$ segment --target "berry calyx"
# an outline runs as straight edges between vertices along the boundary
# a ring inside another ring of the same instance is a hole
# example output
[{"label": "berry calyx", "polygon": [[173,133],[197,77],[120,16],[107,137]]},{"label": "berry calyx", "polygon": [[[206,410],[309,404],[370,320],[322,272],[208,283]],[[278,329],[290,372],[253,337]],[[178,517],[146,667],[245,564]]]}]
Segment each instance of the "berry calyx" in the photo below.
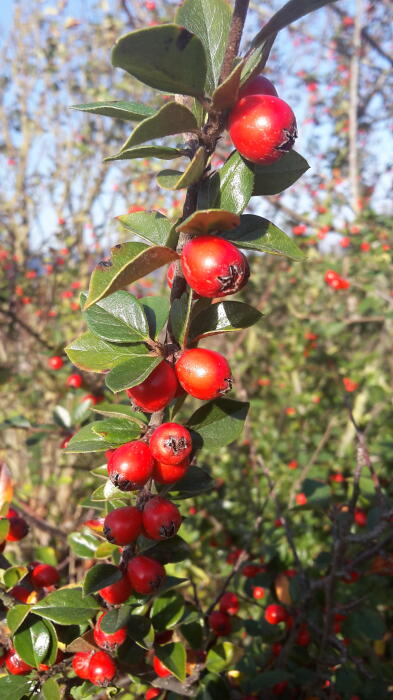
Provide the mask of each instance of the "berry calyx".
[{"label": "berry calyx", "polygon": [[101,627],[101,624],[107,613],[103,612],[97,619],[94,629],[94,639],[98,647],[110,652],[115,652],[120,645],[124,643],[127,637],[127,628],[120,628],[112,633],[104,632]]},{"label": "berry calyx", "polygon": [[5,663],[6,667],[10,674],[15,675],[23,675],[27,674],[31,671],[33,667],[27,664],[19,655],[14,648],[10,648],[7,652],[5,656]]},{"label": "berry calyx", "polygon": [[115,605],[125,602],[128,599],[132,592],[132,587],[130,581],[125,573],[122,578],[118,581],[103,588],[98,591],[100,595],[107,603]]},{"label": "berry calyx", "polygon": [[155,560],[145,556],[139,555],[130,560],[127,567],[127,573],[130,584],[135,591],[143,595],[148,595],[154,593],[161,585],[165,577],[165,570],[161,563]]},{"label": "berry calyx", "polygon": [[153,458],[150,450],[147,444],[139,439],[120,446],[110,456],[107,467],[109,476],[113,484],[122,491],[126,491],[135,490],[142,487],[149,479],[153,470]]},{"label": "berry calyx", "polygon": [[280,624],[278,623],[283,622],[288,618],[288,614],[284,607],[278,604],[271,604],[266,607],[265,614],[265,620],[270,624]]},{"label": "berry calyx", "polygon": [[226,394],[232,387],[232,377],[230,367],[225,357],[215,351],[199,348],[189,349],[184,351],[177,362],[175,367],[178,379],[181,385],[187,393],[196,398],[204,400],[210,400]]},{"label": "berry calyx", "polygon": [[62,368],[64,364],[64,362],[61,356],[53,356],[48,359],[48,367],[56,371]]},{"label": "berry calyx", "polygon": [[236,246],[230,242],[218,237],[206,235],[192,239],[185,244],[181,256],[181,264],[184,276],[190,287],[201,296],[209,298],[223,297],[238,291],[246,284],[250,273],[249,266],[246,258]]},{"label": "berry calyx", "polygon": [[280,159],[284,154],[292,149],[297,135],[297,127],[295,115],[289,105],[278,97],[260,94],[243,97],[238,101],[229,116],[228,128],[231,139],[235,147],[244,158],[256,164],[271,164]]},{"label": "berry calyx", "polygon": [[149,446],[154,459],[160,462],[173,465],[179,465],[190,455],[192,448],[192,441],[190,432],[182,425],[175,423],[164,423],[155,429],[150,439]]},{"label": "berry calyx", "polygon": [[160,496],[156,496],[147,502],[144,508],[142,518],[143,528],[147,536],[154,540],[163,540],[174,536],[177,532],[181,524],[181,516],[177,507],[170,501]]},{"label": "berry calyx", "polygon": [[189,465],[189,460],[187,457],[181,464],[177,465],[167,464],[155,461],[153,471],[153,478],[157,483],[162,484],[170,484],[175,482],[182,478],[186,473],[188,469]]},{"label": "berry calyx", "polygon": [[100,651],[93,654],[90,660],[88,672],[88,679],[93,685],[103,687],[108,686],[116,674],[116,666],[110,655],[104,651]]},{"label": "berry calyx", "polygon": [[165,407],[174,397],[178,389],[178,385],[175,372],[170,364],[164,359],[142,383],[125,391],[134,404],[143,410],[150,413],[158,411]]},{"label": "berry calyx", "polygon": [[32,583],[36,588],[47,587],[55,585],[59,582],[60,578],[60,574],[56,568],[50,565],[41,563],[36,563],[30,573],[30,579]]},{"label": "berry calyx", "polygon": [[170,675],[172,675],[171,674],[170,670],[166,668],[162,661],[156,656],[154,656],[153,659],[153,667],[155,672],[157,676],[162,677],[166,677]]},{"label": "berry calyx", "polygon": [[239,610],[239,600],[236,594],[227,591],[221,598],[219,604],[219,608],[220,612],[230,615],[236,615]]},{"label": "berry calyx", "polygon": [[142,514],[136,507],[130,506],[125,506],[111,511],[106,517],[104,521],[104,527],[103,532],[108,541],[117,545],[126,545],[136,540],[142,531]]},{"label": "berry calyx", "polygon": [[209,616],[208,621],[210,629],[218,636],[224,636],[230,634],[232,628],[232,624],[229,616],[223,612],[217,611],[213,611]]},{"label": "berry calyx", "polygon": [[239,99],[251,95],[267,95],[278,96],[277,90],[273,84],[268,78],[261,74],[249,80],[248,80],[240,90],[239,93]]}]

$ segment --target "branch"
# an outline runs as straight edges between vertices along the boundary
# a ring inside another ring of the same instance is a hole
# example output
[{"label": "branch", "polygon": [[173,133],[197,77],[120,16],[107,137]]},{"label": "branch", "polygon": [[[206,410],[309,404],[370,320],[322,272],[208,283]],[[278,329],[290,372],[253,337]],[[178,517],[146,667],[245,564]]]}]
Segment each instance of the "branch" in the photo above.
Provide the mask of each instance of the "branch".
[{"label": "branch", "polygon": [[248,10],[250,0],[236,0],[232,18],[227,46],[221,70],[219,83],[223,82],[229,75],[233,67],[233,62],[237,55]]}]

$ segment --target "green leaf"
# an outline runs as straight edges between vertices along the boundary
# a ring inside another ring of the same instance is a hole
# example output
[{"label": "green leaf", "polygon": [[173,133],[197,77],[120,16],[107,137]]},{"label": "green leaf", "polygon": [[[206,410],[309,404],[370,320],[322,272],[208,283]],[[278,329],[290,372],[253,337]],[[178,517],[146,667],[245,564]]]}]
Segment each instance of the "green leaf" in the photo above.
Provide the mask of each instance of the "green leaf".
[{"label": "green leaf", "polygon": [[149,330],[147,320],[142,307],[138,301],[133,295],[126,291],[120,290],[92,305],[83,315],[90,330],[103,339],[115,343],[131,343],[145,341],[149,336]]},{"label": "green leaf", "polygon": [[174,593],[167,593],[156,598],[153,603],[151,615],[151,620],[156,630],[172,629],[182,618],[185,610],[185,605],[183,597],[181,595]]},{"label": "green leaf", "polygon": [[122,578],[122,573],[120,569],[112,564],[97,564],[90,569],[89,570],[86,575],[83,584],[83,592],[85,596],[98,591],[118,581]]},{"label": "green leaf", "polygon": [[229,230],[236,227],[240,224],[240,217],[232,212],[224,211],[220,209],[209,209],[207,210],[199,210],[193,213],[176,227],[176,231],[192,234],[204,235],[220,231]]},{"label": "green leaf", "polygon": [[375,610],[364,607],[360,610],[349,614],[343,624],[342,629],[344,635],[352,639],[357,639],[360,637],[373,640],[379,640],[383,638],[386,632],[386,626],[384,621],[380,614]]},{"label": "green leaf", "polygon": [[179,536],[175,534],[175,536],[152,545],[143,550],[143,555],[150,557],[158,561],[164,565],[170,563],[176,563],[190,557],[191,550],[188,544]]},{"label": "green leaf", "polygon": [[185,28],[171,24],[165,24],[135,31],[125,35],[116,42],[112,52],[112,64],[125,70],[142,82],[149,86],[164,92],[197,96],[203,95],[207,69],[205,52],[201,41]]},{"label": "green leaf", "polygon": [[228,38],[232,14],[231,8],[227,0],[185,0],[178,9],[175,16],[176,22],[195,34],[201,41],[205,50],[207,63],[206,90],[210,95],[218,84]]},{"label": "green leaf", "polygon": [[76,366],[84,371],[105,372],[128,358],[144,355],[148,354],[148,349],[144,343],[125,344],[121,345],[109,342],[102,339],[90,331],[87,331],[70,343],[65,350],[71,362]]},{"label": "green leaf", "polygon": [[57,650],[57,636],[54,627],[50,622],[43,620],[35,615],[29,615],[14,635],[13,640],[14,647],[23,660],[31,666],[38,667],[40,663],[51,661]]},{"label": "green leaf", "polygon": [[173,675],[181,681],[184,681],[186,676],[186,651],[184,646],[180,641],[157,646],[155,650],[155,654],[164,665],[171,671]]},{"label": "green leaf", "polygon": [[231,642],[225,641],[222,644],[216,645],[209,651],[206,660],[206,666],[209,671],[218,673],[222,672],[232,664],[235,653],[235,647]]},{"label": "green leaf", "polygon": [[229,700],[232,694],[228,685],[225,681],[224,678],[219,675],[213,673],[209,673],[201,678],[200,687],[194,700]]},{"label": "green leaf", "polygon": [[284,156],[273,164],[264,166],[260,165],[254,165],[254,186],[252,196],[273,195],[281,192],[290,186],[300,178],[310,167],[306,160],[294,150],[284,154]]},{"label": "green leaf", "polygon": [[130,405],[120,404],[114,404],[102,402],[96,406],[92,407],[91,410],[102,415],[110,417],[118,417],[120,416],[131,422],[136,423],[141,428],[147,425],[148,421],[147,417],[143,413],[134,411]]},{"label": "green leaf", "polygon": [[[125,496],[124,492],[120,491],[108,478],[105,483],[100,485],[91,495],[91,501],[115,501],[124,500]],[[123,503],[117,503],[115,507],[120,507]],[[126,505],[125,501],[124,505]]]},{"label": "green leaf", "polygon": [[171,101],[162,106],[154,115],[146,119],[137,126],[121,147],[118,155],[134,146],[162,137],[190,132],[196,132],[198,129],[196,118],[188,107],[176,101]]},{"label": "green leaf", "polygon": [[196,433],[195,438],[196,446],[211,449],[215,449],[228,444],[235,440],[241,435],[249,407],[249,403],[237,401],[230,399],[221,398],[210,402],[199,408],[190,418],[186,426]]},{"label": "green leaf", "polygon": [[177,190],[189,187],[201,178],[205,168],[206,162],[206,153],[204,148],[200,146],[184,172],[172,170],[164,170],[157,174],[157,181],[159,185],[165,189],[172,190]]},{"label": "green leaf", "polygon": [[118,630],[127,626],[127,624],[131,616],[131,610],[129,606],[123,605],[123,606],[109,610],[101,621],[100,626],[103,632],[110,634],[112,634]]},{"label": "green leaf", "polygon": [[14,700],[22,700],[25,696],[29,696],[33,690],[36,684],[36,680],[24,677],[7,675],[0,678],[0,697],[7,698]]},{"label": "green leaf", "polygon": [[61,695],[59,686],[54,678],[48,678],[41,687],[41,693],[43,700],[61,700]]},{"label": "green leaf", "polygon": [[123,244],[119,244],[111,249],[111,258],[98,263],[91,277],[88,296],[84,310],[105,297],[141,278],[149,274],[154,270],[178,258],[177,253],[169,248],[162,246],[156,246],[150,247],[142,243],[134,242],[128,242]]},{"label": "green leaf", "polygon": [[256,35],[252,41],[251,47],[255,48],[261,45],[264,40],[307,14],[316,10],[333,1],[331,0],[290,0],[277,12],[273,16],[264,26],[260,32]]},{"label": "green leaf", "polygon": [[171,147],[156,145],[149,145],[147,146],[137,146],[133,148],[128,148],[119,152],[113,156],[105,157],[104,162],[123,160],[128,160],[142,158],[155,158],[163,160],[170,160],[178,158],[185,154],[179,149]]},{"label": "green leaf", "polygon": [[189,581],[187,578],[181,578],[167,575],[164,580],[159,589],[156,595],[161,595],[166,592],[178,587]]},{"label": "green leaf", "polygon": [[94,558],[99,559],[106,559],[112,555],[112,554],[118,550],[117,546],[111,544],[108,542],[101,542],[96,549],[94,554]]},{"label": "green leaf", "polygon": [[204,470],[195,466],[190,466],[185,476],[170,487],[171,498],[175,500],[183,499],[193,497],[211,490],[214,486],[214,479]]},{"label": "green leaf", "polygon": [[4,542],[8,534],[10,526],[10,521],[6,518],[1,518],[0,521],[0,543]]},{"label": "green leaf", "polygon": [[11,634],[14,634],[29,614],[31,610],[31,605],[17,604],[8,611],[7,616],[7,624],[10,630]]},{"label": "green leaf", "polygon": [[223,238],[234,242],[241,248],[249,249],[279,255],[283,255],[297,261],[303,260],[305,256],[292,239],[270,221],[261,217],[253,215],[245,215],[241,217],[241,222],[240,226],[222,234]]},{"label": "green leaf", "polygon": [[72,423],[70,414],[68,410],[64,407],[58,404],[54,409],[53,414],[53,418],[55,423],[61,427],[66,429],[70,428]]},{"label": "green leaf", "polygon": [[188,335],[188,330],[191,318],[193,295],[192,289],[189,286],[179,299],[175,299],[173,300],[170,312],[170,321],[172,330],[174,337],[181,347],[186,346]]},{"label": "green leaf", "polygon": [[51,593],[34,605],[33,610],[37,615],[62,625],[80,625],[88,621],[95,616],[96,612],[101,606],[92,596],[84,596],[81,587],[71,587],[59,589]]},{"label": "green leaf", "polygon": [[171,243],[172,233],[172,225],[169,219],[157,211],[142,211],[116,217],[121,225],[127,230],[149,242],[155,245],[172,247]]},{"label": "green leaf", "polygon": [[169,297],[159,297],[153,296],[151,297],[145,297],[140,300],[148,321],[151,338],[156,339],[166,323],[169,315],[170,305]]},{"label": "green leaf", "polygon": [[149,619],[140,615],[130,615],[127,622],[127,628],[128,636],[134,641],[147,650],[152,647],[154,642],[154,630]]},{"label": "green leaf", "polygon": [[77,110],[109,117],[130,121],[141,121],[153,115],[155,111],[153,108],[146,105],[128,101],[123,101],[109,100],[95,103],[91,103],[72,105],[71,108]]},{"label": "green leaf", "polygon": [[237,214],[241,213],[247,205],[252,195],[254,180],[254,175],[252,165],[243,159],[236,150],[229,157],[223,166],[211,176],[207,182],[207,199],[209,208],[221,208]]},{"label": "green leaf", "polygon": [[82,558],[90,559],[94,557],[97,548],[102,541],[96,537],[85,527],[81,532],[74,532],[67,536],[67,541],[71,549],[76,556]]},{"label": "green leaf", "polygon": [[217,88],[214,92],[212,98],[212,109],[219,111],[224,110],[229,110],[235,105],[238,98],[238,95],[243,66],[242,62],[235,67],[227,78]]},{"label": "green leaf", "polygon": [[245,57],[241,62],[242,67],[240,84],[242,86],[251,79],[262,72],[267,62],[268,58],[276,37],[273,33],[269,38],[262,42],[262,44]]},{"label": "green leaf", "polygon": [[207,309],[203,311],[195,317],[192,321],[189,332],[189,336],[193,341],[205,336],[213,335],[219,333],[235,331],[252,326],[262,318],[262,314],[257,310],[245,303],[234,301],[226,301],[213,304]]},{"label": "green leaf", "polygon": [[112,418],[110,419],[98,421],[94,423],[93,431],[100,437],[104,438],[108,442],[114,445],[121,445],[137,438],[140,434],[140,429],[133,425],[129,420],[120,418]]},{"label": "green leaf", "polygon": [[162,356],[146,355],[148,356],[136,356],[115,366],[107,376],[105,381],[108,388],[115,393],[138,385],[144,381],[160,363],[163,359]]},{"label": "green leaf", "polygon": [[13,566],[5,570],[2,574],[2,579],[6,588],[8,589],[19,583],[20,580],[25,577],[28,572],[27,567],[23,566]]},{"label": "green leaf", "polygon": [[81,428],[71,439],[68,445],[64,450],[65,453],[78,453],[106,451],[106,450],[117,446],[105,440],[93,431],[96,421]]}]

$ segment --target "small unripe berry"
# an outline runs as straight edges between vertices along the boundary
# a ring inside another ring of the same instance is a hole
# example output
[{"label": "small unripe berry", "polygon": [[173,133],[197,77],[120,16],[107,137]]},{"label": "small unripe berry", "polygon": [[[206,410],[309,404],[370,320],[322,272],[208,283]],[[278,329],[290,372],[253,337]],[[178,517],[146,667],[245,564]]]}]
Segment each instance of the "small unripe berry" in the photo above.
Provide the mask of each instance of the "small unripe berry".
[{"label": "small unripe berry", "polygon": [[106,517],[104,523],[104,534],[108,541],[117,545],[126,545],[136,540],[142,531],[142,514],[136,507],[130,506],[125,506],[111,511]]},{"label": "small unripe berry", "polygon": [[14,648],[10,648],[7,652],[5,656],[5,663],[6,667],[10,674],[15,675],[23,675],[27,674],[31,671],[33,667],[27,664],[19,655]]},{"label": "small unripe berry", "polygon": [[288,616],[287,612],[284,607],[278,604],[271,604],[266,607],[265,614],[265,620],[270,624],[277,624],[286,620]]},{"label": "small unripe berry", "polygon": [[174,397],[178,389],[178,385],[175,372],[170,364],[164,359],[142,383],[126,391],[128,396],[136,406],[140,407],[142,410],[150,413],[158,411],[165,407]]},{"label": "small unripe berry", "polygon": [[153,667],[155,672],[157,676],[162,677],[166,677],[172,674],[171,673],[165,666],[161,660],[156,656],[154,656],[153,659]]},{"label": "small unripe berry", "polygon": [[101,597],[108,603],[114,605],[122,603],[126,601],[130,596],[132,592],[132,587],[130,581],[125,573],[122,578],[118,581],[105,587],[98,591]]},{"label": "small unripe berry", "polygon": [[197,237],[187,242],[183,249],[181,256],[181,263],[184,276],[190,287],[199,295],[208,298],[223,297],[238,291],[246,284],[250,273],[249,266],[246,258],[240,250],[232,243],[218,237],[206,235]]},{"label": "small unripe berry", "polygon": [[139,439],[125,444],[116,449],[110,456],[107,467],[109,476],[113,484],[121,490],[126,491],[135,490],[142,487],[149,479],[153,470],[153,458],[147,444]]},{"label": "small unripe berry", "polygon": [[192,441],[190,432],[183,426],[177,423],[164,423],[155,429],[150,439],[149,445],[152,455],[157,461],[167,463],[165,464],[179,465],[188,457],[192,449]]},{"label": "small unripe berry", "polygon": [[209,616],[208,620],[210,629],[218,636],[224,636],[230,634],[232,628],[232,624],[229,616],[223,612],[217,611],[213,611]]},{"label": "small unripe berry", "polygon": [[88,679],[94,685],[102,687],[108,686],[116,674],[116,666],[112,658],[104,651],[101,651],[94,653],[90,660],[88,674]]},{"label": "small unripe berry", "polygon": [[230,615],[236,615],[239,610],[239,600],[236,594],[229,592],[225,592],[221,598],[219,604],[219,609],[222,613]]},{"label": "small unripe berry", "polygon": [[57,569],[52,566],[47,564],[37,563],[31,571],[30,574],[30,579],[33,585],[38,588],[43,587],[48,587],[54,585],[58,583],[60,579],[60,575]]},{"label": "small unripe berry", "polygon": [[127,628],[120,628],[112,633],[107,633],[102,630],[101,625],[102,621],[107,614],[106,612],[103,612],[97,619],[94,629],[94,639],[98,647],[110,652],[115,652],[120,645],[124,643],[127,637]]},{"label": "small unripe berry", "polygon": [[278,96],[277,90],[273,84],[268,78],[261,74],[249,80],[248,80],[240,90],[239,93],[239,99],[245,97],[249,95],[267,95]]},{"label": "small unripe berry", "polygon": [[162,484],[170,484],[175,482],[184,477],[187,472],[189,465],[189,460],[187,457],[181,464],[177,465],[167,464],[155,461],[153,471],[153,478],[157,483]]},{"label": "small unripe berry", "polygon": [[181,516],[177,506],[161,496],[156,496],[147,502],[144,508],[142,518],[143,528],[147,536],[154,540],[163,540],[174,536],[177,532],[181,524]]},{"label": "small unripe berry", "polygon": [[165,577],[165,570],[161,563],[146,556],[140,555],[131,559],[127,567],[127,574],[131,585],[134,590],[142,595],[148,595],[156,592],[162,583]]},{"label": "small unripe berry", "polygon": [[201,348],[187,349],[182,353],[175,367],[178,379],[181,385],[187,393],[196,398],[204,400],[214,399],[227,393],[232,387],[232,379],[230,367],[224,356],[214,351]]}]

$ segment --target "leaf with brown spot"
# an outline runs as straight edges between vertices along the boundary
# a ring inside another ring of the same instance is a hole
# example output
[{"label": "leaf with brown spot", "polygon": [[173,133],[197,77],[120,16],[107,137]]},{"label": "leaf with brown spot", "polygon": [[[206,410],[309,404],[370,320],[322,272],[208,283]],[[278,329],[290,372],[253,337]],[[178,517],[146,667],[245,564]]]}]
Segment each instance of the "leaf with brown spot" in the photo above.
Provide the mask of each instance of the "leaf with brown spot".
[{"label": "leaf with brown spot", "polygon": [[218,209],[209,209],[207,210],[200,210],[193,213],[176,227],[176,231],[192,234],[196,234],[203,235],[212,233],[216,231],[230,230],[240,224],[240,216],[231,212]]}]

